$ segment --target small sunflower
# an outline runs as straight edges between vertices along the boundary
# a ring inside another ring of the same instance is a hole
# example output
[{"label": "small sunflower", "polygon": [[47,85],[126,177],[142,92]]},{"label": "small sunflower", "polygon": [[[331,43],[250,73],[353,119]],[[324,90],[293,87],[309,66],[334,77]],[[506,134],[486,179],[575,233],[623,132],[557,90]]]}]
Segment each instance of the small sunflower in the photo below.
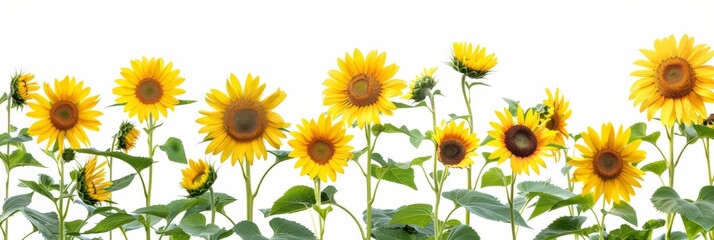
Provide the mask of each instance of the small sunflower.
[{"label": "small sunflower", "polygon": [[582,158],[576,158],[567,163],[577,168],[574,172],[573,180],[585,183],[581,194],[586,194],[595,189],[595,201],[604,193],[605,200],[609,203],[614,200],[616,203],[623,199],[628,203],[630,199],[630,195],[634,196],[635,194],[633,187],[641,187],[639,181],[645,173],[631,164],[638,163],[644,160],[646,152],[638,149],[642,140],[636,140],[628,143],[632,131],[628,128],[624,130],[621,125],[616,133],[612,124],[602,124],[601,131],[601,135],[598,135],[592,127],[588,128],[588,131],[582,133],[582,137],[586,145],[576,144],[577,149],[582,153]]},{"label": "small sunflower", "polygon": [[299,131],[290,132],[294,139],[287,143],[294,149],[288,156],[299,159],[294,166],[296,168],[302,167],[300,175],[304,175],[309,174],[311,179],[318,178],[324,182],[329,179],[335,182],[336,178],[336,172],[344,173],[343,167],[347,165],[347,160],[352,158],[352,153],[353,147],[347,144],[354,137],[347,134],[343,124],[333,124],[332,117],[325,115],[321,115],[317,121],[313,120],[309,122],[305,119],[301,120],[303,125],[297,125]]},{"label": "small sunflower", "polygon": [[135,147],[138,138],[140,133],[135,127],[133,123],[127,121],[123,121],[119,128],[119,131],[116,135],[116,143],[115,148],[127,152]]},{"label": "small sunflower", "polygon": [[438,82],[434,79],[434,74],[438,67],[433,67],[428,69],[426,67],[421,74],[416,76],[414,80],[410,84],[408,92],[401,98],[408,100],[412,100],[416,102],[420,102],[424,100],[427,96],[433,89]]},{"label": "small sunflower", "polygon": [[485,47],[478,45],[474,48],[471,43],[461,42],[455,42],[453,45],[453,53],[450,65],[453,69],[473,79],[484,78],[494,66],[497,65],[498,61],[494,53],[487,55]]},{"label": "small sunflower", "polygon": [[572,112],[569,108],[569,101],[565,101],[559,90],[557,88],[554,96],[550,90],[551,89],[546,89],[548,99],[544,100],[543,103],[548,110],[549,114],[545,116],[541,116],[541,123],[544,124],[547,129],[552,130],[557,132],[555,139],[555,143],[562,146],[565,144],[563,140],[569,138],[568,132],[566,128],[567,124],[567,121],[570,117]]},{"label": "small sunflower", "polygon": [[259,77],[249,74],[243,86],[232,73],[226,81],[226,88],[227,94],[216,89],[212,89],[206,96],[206,101],[215,111],[199,111],[203,116],[195,122],[205,125],[199,130],[199,133],[208,133],[204,140],[211,140],[205,152],[215,154],[221,153],[221,162],[226,160],[230,155],[233,166],[238,160],[242,164],[246,158],[251,166],[254,158],[267,159],[267,152],[265,147],[264,140],[275,148],[279,148],[281,144],[281,139],[287,136],[280,130],[289,126],[280,115],[272,111],[287,97],[284,92],[278,89],[266,98],[260,99],[266,84],[260,84]]},{"label": "small sunflower", "polygon": [[12,106],[17,108],[24,107],[31,98],[33,98],[34,92],[40,89],[39,84],[33,81],[35,76],[30,73],[16,73],[11,80],[11,91]]},{"label": "small sunflower", "polygon": [[87,162],[83,168],[79,169],[79,172],[77,176],[77,181],[76,188],[79,198],[85,203],[89,205],[95,205],[100,202],[105,202],[110,200],[111,192],[106,189],[113,184],[111,183],[113,182],[105,181],[105,173],[104,168],[107,163],[106,160],[97,166],[97,158],[96,156]]},{"label": "small sunflower", "polygon": [[551,131],[539,124],[538,112],[532,111],[525,112],[519,106],[517,110],[517,122],[514,122],[512,114],[506,109],[502,112],[495,112],[501,123],[493,122],[489,124],[494,128],[488,133],[493,139],[486,144],[497,148],[490,156],[493,158],[499,157],[499,164],[510,158],[511,160],[511,167],[516,173],[521,174],[524,172],[528,175],[531,168],[539,175],[539,169],[538,165],[545,167],[545,163],[542,158],[546,153],[556,149],[548,145],[552,143],[557,133],[556,131]]},{"label": "small sunflower", "polygon": [[212,166],[202,159],[198,159],[197,161],[191,160],[189,162],[189,167],[182,170],[183,179],[180,184],[188,192],[190,197],[196,197],[200,196],[210,189],[212,185],[217,178],[217,174],[215,170]]},{"label": "small sunflower", "polygon": [[472,157],[476,156],[475,150],[478,146],[479,139],[477,138],[475,133],[469,133],[469,129],[462,122],[457,125],[454,121],[450,121],[447,125],[442,123],[443,128],[436,128],[435,140],[438,146],[437,155],[439,161],[443,164],[448,167],[462,168],[467,167],[474,163]]},{"label": "small sunflower", "polygon": [[148,119],[150,115],[157,120],[159,116],[159,111],[165,118],[167,115],[167,108],[173,110],[175,105],[180,103],[176,96],[186,93],[184,89],[176,88],[186,80],[178,75],[180,70],[174,69],[171,62],[165,65],[162,58],[157,59],[153,58],[149,59],[143,56],[141,60],[131,60],[131,68],[122,68],[121,71],[122,78],[115,80],[120,86],[113,88],[113,93],[119,96],[116,100],[117,103],[124,104],[124,112],[128,112],[130,117],[138,115],[139,122],[143,122]]},{"label": "small sunflower", "polygon": [[678,44],[674,36],[656,40],[654,44],[654,50],[641,49],[640,51],[646,56],[647,60],[638,60],[633,63],[646,69],[632,71],[631,75],[639,78],[630,89],[631,93],[629,99],[634,101],[634,105],[640,105],[640,113],[647,109],[647,117],[650,121],[656,112],[661,110],[660,117],[662,123],[668,126],[673,126],[674,122],[680,122],[687,124],[698,122],[707,116],[704,102],[714,102],[714,92],[710,89],[714,88],[714,67],[704,64],[714,57],[714,51],[710,51],[710,47],[704,44],[694,46],[694,39],[684,35]]},{"label": "small sunflower", "polygon": [[327,73],[331,76],[322,83],[328,88],[323,91],[324,97],[323,105],[329,106],[328,113],[336,116],[341,115],[342,121],[348,124],[352,124],[356,121],[360,128],[369,123],[380,123],[380,114],[392,115],[392,111],[397,108],[388,98],[399,96],[406,85],[404,81],[393,78],[399,68],[394,63],[385,67],[386,54],[371,50],[366,57],[356,48],[353,55],[345,54],[345,59],[337,59],[339,70],[331,70]]},{"label": "small sunflower", "polygon": [[83,82],[78,82],[73,78],[67,77],[60,81],[55,78],[54,90],[50,87],[48,83],[44,83],[44,91],[48,98],[38,95],[34,98],[36,102],[29,102],[28,106],[33,110],[26,115],[38,119],[35,123],[30,126],[28,134],[32,136],[38,136],[37,143],[47,140],[47,150],[57,141],[58,147],[60,154],[65,150],[64,141],[67,140],[72,148],[80,148],[80,143],[87,145],[90,143],[89,138],[86,134],[85,129],[98,131],[101,124],[96,118],[103,113],[92,109],[99,102],[99,95],[89,97],[90,91],[90,87],[84,87]]}]

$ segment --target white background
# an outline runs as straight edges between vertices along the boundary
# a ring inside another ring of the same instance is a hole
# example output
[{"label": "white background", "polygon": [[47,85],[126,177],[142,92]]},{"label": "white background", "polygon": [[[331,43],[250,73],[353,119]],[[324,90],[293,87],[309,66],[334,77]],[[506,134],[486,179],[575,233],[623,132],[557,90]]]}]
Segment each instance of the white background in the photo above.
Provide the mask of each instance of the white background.
[{"label": "white background", "polygon": [[[482,45],[497,55],[499,63],[485,81],[493,87],[475,88],[473,105],[478,136],[483,139],[490,127],[487,122],[497,120],[494,111],[504,108],[503,97],[520,100],[526,106],[534,105],[546,98],[544,88],[560,88],[574,110],[567,129],[575,133],[607,121],[628,126],[647,119],[628,99],[630,86],[635,79],[628,74],[638,68],[631,63],[644,58],[637,49],[652,49],[654,40],[674,34],[678,38],[685,34],[695,37],[695,43],[714,45],[714,3],[702,1],[632,1],[446,2],[435,5],[426,1],[362,2],[269,2],[249,4],[211,1],[201,5],[187,1],[142,3],[138,1],[106,2],[2,1],[0,5],[0,75],[5,82],[1,90],[5,93],[11,74],[19,70],[35,73],[37,82],[47,82],[69,75],[86,82],[101,99],[98,108],[103,111],[101,132],[89,132],[93,147],[106,150],[120,122],[128,117],[118,108],[103,108],[114,103],[115,97],[111,91],[122,67],[128,67],[130,60],[143,57],[161,57],[172,62],[186,80],[182,87],[188,92],[179,98],[198,100],[195,104],[180,107],[159,121],[165,124],[155,132],[155,142],[163,143],[170,135],[184,140],[189,158],[207,158],[217,162],[219,158],[203,154],[207,143],[199,143],[204,136],[198,134],[199,124],[195,123],[201,109],[210,110],[203,97],[212,87],[223,91],[228,73],[235,73],[243,82],[248,72],[259,76],[267,85],[266,94],[280,88],[287,93],[287,99],[275,110],[293,126],[303,118],[313,118],[328,109],[322,105],[323,82],[328,70],[337,68],[336,59],[358,47],[364,52],[374,49],[387,52],[387,62],[401,66],[395,77],[409,81],[425,67],[438,66],[439,87],[447,97],[437,99],[439,119],[447,118],[449,113],[465,114],[465,109],[460,94],[459,75],[444,64],[449,60],[452,41],[467,41]],[[271,235],[267,222],[257,210],[268,206],[294,184],[312,185],[308,177],[299,177],[291,161],[280,165],[269,175],[256,201],[255,220],[265,235]],[[700,187],[706,184],[704,157],[699,143],[687,151],[677,171],[676,188],[684,197],[695,198]],[[166,203],[186,194],[179,185],[182,165],[168,161],[162,152],[156,152],[153,203]],[[412,203],[433,203],[433,196],[420,173],[417,177],[418,192],[403,186],[387,183],[381,184],[375,208],[393,208]],[[364,180],[353,162],[337,180],[337,200],[357,214],[364,210]],[[240,200],[228,207],[229,214],[237,221],[245,217],[243,182],[238,167],[217,163],[220,167],[216,191],[230,194]],[[383,136],[376,151],[401,162],[431,153],[431,145],[426,142],[416,151],[403,135]],[[640,225],[649,219],[665,217],[653,209],[649,197],[661,182],[649,173],[631,203],[637,209]],[[358,231],[347,215],[339,210],[329,215],[325,239],[358,239]],[[48,169],[25,168],[13,171],[11,196],[29,191],[16,187],[19,179],[35,179],[38,172],[56,175],[51,159],[43,158],[35,142],[27,145]],[[425,130],[430,128],[428,111],[420,110],[398,110],[393,117],[382,117],[383,121]],[[472,225],[484,239],[509,239],[510,225],[476,218]],[[144,205],[140,182],[134,182],[129,188],[114,193],[113,199],[129,212]],[[561,211],[541,216],[529,222],[533,229],[521,229],[519,238],[530,239],[555,218],[567,213]],[[565,177],[558,173],[563,164],[547,161],[548,169],[539,176],[523,177],[518,179],[550,180],[565,187]],[[18,239],[32,229],[22,216],[12,217],[11,239]],[[464,171],[456,170],[447,181],[447,189],[464,188]],[[312,227],[307,212],[281,216]],[[14,110],[13,124],[27,128],[33,121]],[[51,203],[36,195],[31,207],[50,212]],[[648,152],[647,163],[661,159],[650,145],[642,144]],[[146,136],[142,133],[139,145],[132,154],[146,154]],[[606,222],[609,229],[617,228],[624,221],[610,216]],[[356,149],[364,146],[363,134],[354,128]],[[254,176],[269,166],[269,162],[257,161],[254,165]],[[505,200],[503,189],[488,188],[482,190]],[[70,220],[85,215],[81,206],[73,206]],[[129,174],[129,167],[117,163],[116,175]],[[449,201],[443,201],[442,214],[453,207]],[[130,233],[132,239],[143,238],[143,230]],[[219,216],[218,224],[230,228],[229,223]],[[662,130],[658,122],[652,122],[649,128]],[[667,146],[663,136],[659,144]],[[684,230],[680,222],[674,228]],[[500,167],[509,172],[507,163]],[[588,226],[595,223],[590,215]],[[0,119],[7,117],[3,110]],[[491,151],[485,147],[477,151]],[[80,156],[83,164],[87,156]]]}]

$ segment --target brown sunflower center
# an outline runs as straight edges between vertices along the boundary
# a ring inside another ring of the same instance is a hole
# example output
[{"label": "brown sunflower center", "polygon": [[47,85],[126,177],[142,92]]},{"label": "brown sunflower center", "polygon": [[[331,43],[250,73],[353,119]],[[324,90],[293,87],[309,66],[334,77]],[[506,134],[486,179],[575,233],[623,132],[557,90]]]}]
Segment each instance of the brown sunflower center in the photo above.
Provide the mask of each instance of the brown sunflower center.
[{"label": "brown sunflower center", "polygon": [[679,57],[673,57],[662,62],[657,69],[656,76],[655,75],[657,85],[660,92],[664,97],[671,98],[680,98],[688,95],[693,89],[695,87],[696,79],[694,71],[686,60]]},{"label": "brown sunflower center", "polygon": [[381,93],[381,87],[378,81],[371,76],[366,74],[358,74],[351,79],[348,83],[347,90],[347,95],[350,102],[355,105],[361,107],[370,105],[378,101],[379,97]]},{"label": "brown sunflower center", "polygon": [[307,148],[310,158],[318,164],[324,164],[328,163],[333,156],[335,152],[335,146],[331,142],[319,139],[310,143]]},{"label": "brown sunflower center", "polygon": [[144,104],[153,104],[160,101],[160,100],[163,95],[163,90],[160,83],[156,80],[151,78],[146,78],[139,82],[136,89],[136,97]]},{"label": "brown sunflower center", "polygon": [[550,118],[548,122],[546,122],[545,127],[550,130],[557,130],[559,126],[559,120],[560,122],[559,115],[554,113]]},{"label": "brown sunflower center", "polygon": [[438,150],[439,158],[442,163],[446,165],[456,165],[462,162],[466,155],[466,151],[465,147],[462,142],[455,139],[448,139],[443,141]]},{"label": "brown sunflower center", "polygon": [[535,135],[532,130],[525,126],[521,125],[514,125],[506,131],[505,136],[505,145],[508,150],[514,155],[521,157],[527,157],[533,154],[537,147],[537,139]]},{"label": "brown sunflower center", "polygon": [[622,158],[619,153],[613,150],[609,149],[602,149],[596,153],[593,159],[594,172],[603,179],[612,179],[617,178],[624,168],[624,162]]},{"label": "brown sunflower center", "polygon": [[231,137],[239,141],[249,141],[261,136],[267,127],[267,114],[264,108],[259,103],[245,100],[238,100],[228,107],[224,113],[223,121],[224,125],[224,128]]},{"label": "brown sunflower center", "polygon": [[50,120],[54,127],[60,130],[67,130],[72,128],[78,123],[79,119],[79,111],[77,105],[71,102],[63,100],[53,104],[50,110]]}]

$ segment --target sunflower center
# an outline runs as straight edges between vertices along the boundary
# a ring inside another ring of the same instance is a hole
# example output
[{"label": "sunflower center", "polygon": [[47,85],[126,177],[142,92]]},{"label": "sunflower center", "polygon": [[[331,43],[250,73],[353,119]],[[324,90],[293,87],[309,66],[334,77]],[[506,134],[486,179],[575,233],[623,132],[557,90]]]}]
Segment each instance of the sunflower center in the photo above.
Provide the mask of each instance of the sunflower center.
[{"label": "sunflower center", "polygon": [[321,139],[312,142],[308,146],[308,153],[311,158],[315,163],[320,164],[324,164],[328,163],[333,156],[335,151],[334,145],[327,141]]},{"label": "sunflower center", "polygon": [[675,57],[663,61],[659,66],[656,73],[657,84],[658,88],[662,95],[668,98],[680,98],[688,95],[694,89],[696,78],[693,70],[687,61],[679,57]]},{"label": "sunflower center", "polygon": [[63,100],[53,104],[50,110],[50,120],[54,127],[60,130],[67,130],[73,127],[78,123],[79,119],[79,113],[77,105],[71,102]]},{"label": "sunflower center", "polygon": [[559,121],[560,121],[559,118],[558,114],[553,114],[550,118],[548,122],[546,122],[545,127],[550,130],[557,130]]},{"label": "sunflower center", "polygon": [[350,102],[355,105],[360,107],[370,105],[377,101],[381,93],[381,87],[377,80],[371,76],[366,74],[358,74],[351,79],[348,84],[347,89],[347,95]]},{"label": "sunflower center", "polygon": [[611,179],[617,178],[623,170],[624,166],[624,162],[622,158],[619,153],[613,150],[609,149],[602,149],[595,155],[593,163],[594,170],[597,175],[606,180]]},{"label": "sunflower center", "polygon": [[261,136],[264,132],[267,126],[267,113],[259,103],[251,101],[242,100],[238,100],[228,107],[225,112],[223,118],[224,128],[231,137],[239,141],[249,141]]},{"label": "sunflower center", "polygon": [[505,136],[505,144],[507,149],[513,154],[519,157],[527,157],[531,155],[535,152],[537,145],[537,139],[535,135],[532,130],[525,126],[521,125],[514,125],[506,131]]},{"label": "sunflower center", "polygon": [[446,165],[456,165],[460,163],[464,159],[466,155],[466,151],[465,147],[462,142],[455,139],[448,139],[443,141],[439,148],[439,156],[442,163]]},{"label": "sunflower center", "polygon": [[163,90],[160,83],[156,80],[151,78],[146,78],[141,81],[137,86],[136,91],[136,97],[144,104],[152,104],[160,101],[160,100],[163,95]]}]

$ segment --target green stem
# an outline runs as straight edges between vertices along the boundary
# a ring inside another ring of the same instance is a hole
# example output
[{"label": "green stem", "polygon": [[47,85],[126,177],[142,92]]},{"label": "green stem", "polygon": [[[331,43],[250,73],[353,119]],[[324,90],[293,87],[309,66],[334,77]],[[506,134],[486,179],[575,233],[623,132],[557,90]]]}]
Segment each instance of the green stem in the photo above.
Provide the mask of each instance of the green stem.
[{"label": "green stem", "polygon": [[512,174],[511,175],[513,179],[512,180],[510,187],[510,193],[507,192],[507,198],[509,203],[510,217],[510,222],[513,240],[517,240],[517,235],[515,223],[514,200],[514,192],[516,180],[516,176],[515,171],[512,170]]},{"label": "green stem", "polygon": [[233,226],[237,225],[236,224],[228,215],[223,212],[218,212],[223,216],[230,222],[231,222],[232,227]]},{"label": "green stem", "polygon": [[33,233],[36,231],[33,231],[29,233],[22,238],[22,240],[24,240],[28,237]]},{"label": "green stem", "polygon": [[709,146],[710,146],[709,138],[708,138],[703,141],[704,145],[705,156],[707,161],[707,168],[708,172],[707,176],[708,184],[710,185],[714,185],[714,179],[712,175],[711,165],[710,156]]},{"label": "green stem", "polygon": [[480,180],[483,173],[483,171],[488,164],[488,162],[484,162],[484,163],[479,171],[479,172],[473,185],[472,184],[472,188],[469,190],[475,190],[478,186],[479,180]]},{"label": "green stem", "polygon": [[[668,167],[668,173],[669,177],[668,186],[673,188],[674,184],[675,161],[674,156],[674,126],[665,126],[667,132],[669,152]],[[666,227],[665,240],[671,239],[671,233],[674,219],[675,215],[671,213],[666,215]]]},{"label": "green stem", "polygon": [[[12,96],[13,88],[12,83],[10,87],[11,90],[7,100],[7,129],[8,134],[10,134],[12,126],[11,125],[11,104],[13,100]],[[10,173],[10,169],[6,169],[6,173],[7,173],[5,185],[5,199],[6,201],[9,197],[9,189]],[[3,236],[5,240],[7,240],[9,235],[9,225],[10,219],[8,218],[5,222],[5,226],[3,230]],[[6,149],[6,155],[9,159],[10,153],[10,144],[7,144]]]},{"label": "green stem", "polygon": [[[61,155],[55,160],[59,162],[60,172],[59,193],[60,191],[59,204],[59,210],[58,214],[59,220],[59,239],[63,240],[66,239],[65,232],[65,218],[67,214],[66,211],[65,212],[63,208],[64,202],[64,197],[61,196],[62,194],[65,190],[64,180],[65,170],[64,168],[65,162],[61,157]],[[58,139],[58,141],[63,141],[62,139]]]},{"label": "green stem", "polygon": [[336,206],[346,212],[353,220],[357,226],[363,239],[365,238],[364,230],[363,229],[359,221],[352,212],[351,213],[348,209],[341,205],[337,203],[332,203],[333,206]]},{"label": "green stem", "polygon": [[[153,160],[154,151],[153,142],[153,133],[156,128],[152,113],[151,115],[150,113],[147,125],[147,129],[148,141],[147,139],[149,154],[149,158]],[[153,181],[153,163],[149,166],[148,189],[145,193],[146,200],[145,203],[146,207],[149,207],[151,204],[151,200]],[[150,227],[151,223],[150,218],[151,216],[147,214],[145,217],[146,221],[144,225],[146,239],[149,240],[151,237],[151,229]]]},{"label": "green stem", "polygon": [[[252,195],[253,198],[256,198],[263,182],[269,172],[280,162],[275,162],[266,170],[259,181],[255,190]],[[277,161],[277,159],[275,160]]]},{"label": "green stem", "polygon": [[371,172],[372,158],[371,160],[373,149],[371,139],[371,127],[368,123],[365,127],[365,133],[367,145],[367,151],[366,182],[366,206],[366,234],[364,237],[365,240],[371,239],[372,217],[372,195],[371,176]]},{"label": "green stem", "polygon": [[210,198],[211,218],[211,224],[215,224],[215,217],[216,213],[215,204],[215,200],[214,191],[212,187],[209,188]]},{"label": "green stem", "polygon": [[249,222],[253,220],[253,205],[255,197],[254,196],[252,192],[251,175],[250,167],[251,167],[247,160],[244,160],[245,167],[241,163],[241,165],[243,172],[244,181],[245,185],[246,197],[246,218]]},{"label": "green stem", "polygon": [[[109,178],[110,182],[113,181],[113,157],[110,157],[109,160]],[[115,135],[112,140],[112,143],[110,147],[110,151],[114,151],[114,149],[116,141],[117,136]],[[113,231],[109,231],[109,239],[112,240],[113,240]],[[109,206],[112,207],[112,202],[109,202]]]},{"label": "green stem", "polygon": [[[443,185],[448,174],[449,167],[445,167],[444,171],[441,176],[438,180],[435,180],[438,182],[437,187],[435,203],[434,208],[434,214],[433,219],[434,217],[435,240],[440,240],[442,236],[443,228],[443,227],[439,222],[439,217],[438,212],[440,201],[440,197],[443,189]],[[434,172],[434,176],[436,179],[436,172]]]},{"label": "green stem", "polygon": [[[464,73],[461,78],[461,86],[463,98],[468,112],[467,122],[469,126],[469,133],[474,133],[473,119],[473,115],[471,105],[471,91],[466,80],[466,76]],[[467,173],[467,189],[472,189],[472,167],[468,165],[466,169]],[[465,225],[470,225],[470,212],[465,209]]]},{"label": "green stem", "polygon": [[317,235],[317,240],[322,240],[323,238],[325,228],[326,216],[323,217],[323,216],[320,211],[322,210],[321,191],[320,183],[320,179],[316,177],[316,178],[313,179],[314,183],[314,193],[316,200],[316,204],[314,209],[315,209],[318,214],[319,218],[319,227],[317,231],[315,232],[319,235]]},{"label": "green stem", "polygon": [[[437,165],[438,159],[438,145],[434,141],[433,162],[433,179],[434,181],[433,188],[435,195],[435,204],[433,210],[434,234],[434,239],[439,240],[441,235],[441,231],[439,229],[439,214],[438,214],[440,198],[441,186],[442,182],[441,182],[436,178],[436,174],[438,169]],[[434,97],[431,91],[427,91],[430,104],[430,109],[432,120],[432,131],[436,134],[436,109]],[[431,184],[431,182],[427,177],[427,181]]]},{"label": "green stem", "polygon": [[599,237],[601,240],[606,238],[604,237],[605,229],[605,218],[607,214],[605,210],[606,204],[605,200],[603,200],[603,205],[602,209],[603,209],[602,213],[603,213],[601,217],[599,231]]}]

